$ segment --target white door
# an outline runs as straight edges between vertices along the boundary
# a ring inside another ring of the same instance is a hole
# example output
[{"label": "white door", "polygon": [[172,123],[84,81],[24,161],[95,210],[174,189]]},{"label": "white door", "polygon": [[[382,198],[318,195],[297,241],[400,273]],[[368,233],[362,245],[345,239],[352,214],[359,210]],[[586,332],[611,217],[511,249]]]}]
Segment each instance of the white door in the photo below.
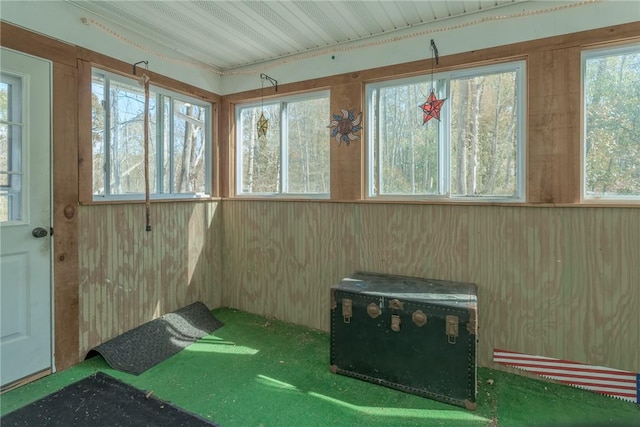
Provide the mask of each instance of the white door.
[{"label": "white door", "polygon": [[0,48],[0,309],[0,382],[2,386],[52,367],[51,324],[51,238],[49,234],[51,223],[51,65],[48,61]]}]

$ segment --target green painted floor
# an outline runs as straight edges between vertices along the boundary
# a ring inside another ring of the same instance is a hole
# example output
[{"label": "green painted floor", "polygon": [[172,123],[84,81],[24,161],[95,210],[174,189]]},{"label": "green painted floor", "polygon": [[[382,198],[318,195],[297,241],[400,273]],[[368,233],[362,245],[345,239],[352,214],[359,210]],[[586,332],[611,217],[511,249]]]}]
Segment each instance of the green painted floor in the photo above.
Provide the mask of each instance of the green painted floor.
[{"label": "green painted floor", "polygon": [[640,426],[640,406],[569,387],[531,379],[488,369],[479,368],[478,410],[474,412],[346,377],[330,373],[328,369],[329,335],[325,333],[230,309],[214,309],[214,315],[225,323],[224,327],[194,344],[173,357],[138,376],[134,376],[111,369],[101,357],[88,360],[65,371],[54,374],[0,396],[0,413],[4,414],[36,400],[96,371],[103,371],[142,390],[153,390],[155,396],[227,427],[346,426],[494,426]]}]

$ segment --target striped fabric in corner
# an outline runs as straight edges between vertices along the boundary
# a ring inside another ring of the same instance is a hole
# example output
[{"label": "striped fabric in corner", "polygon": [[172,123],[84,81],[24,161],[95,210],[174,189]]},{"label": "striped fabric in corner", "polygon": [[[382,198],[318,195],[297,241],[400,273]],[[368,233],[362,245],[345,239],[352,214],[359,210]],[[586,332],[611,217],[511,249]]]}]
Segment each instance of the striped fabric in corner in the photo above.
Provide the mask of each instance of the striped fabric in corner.
[{"label": "striped fabric in corner", "polygon": [[548,357],[531,355],[504,350],[494,349],[493,357],[494,362],[524,370],[546,378],[550,379],[569,385],[627,401],[639,403],[640,389],[640,374],[611,368],[588,365],[576,362]]}]

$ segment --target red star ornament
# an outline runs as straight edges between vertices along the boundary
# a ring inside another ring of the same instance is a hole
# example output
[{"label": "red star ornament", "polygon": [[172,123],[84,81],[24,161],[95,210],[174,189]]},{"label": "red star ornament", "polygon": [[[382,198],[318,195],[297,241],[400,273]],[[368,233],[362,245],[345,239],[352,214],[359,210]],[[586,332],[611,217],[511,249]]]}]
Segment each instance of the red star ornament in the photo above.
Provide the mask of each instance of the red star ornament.
[{"label": "red star ornament", "polygon": [[424,124],[433,118],[440,120],[440,111],[446,99],[438,100],[432,90],[425,103],[421,104],[420,107],[423,112],[423,124]]}]

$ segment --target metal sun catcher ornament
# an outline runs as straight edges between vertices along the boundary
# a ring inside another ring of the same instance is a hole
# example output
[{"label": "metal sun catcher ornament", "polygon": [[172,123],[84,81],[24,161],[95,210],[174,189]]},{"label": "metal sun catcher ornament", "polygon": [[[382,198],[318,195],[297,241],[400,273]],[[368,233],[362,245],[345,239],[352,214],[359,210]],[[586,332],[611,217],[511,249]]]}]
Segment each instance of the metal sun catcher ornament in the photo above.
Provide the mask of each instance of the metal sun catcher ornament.
[{"label": "metal sun catcher ornament", "polygon": [[350,142],[359,138],[355,133],[362,129],[361,121],[362,113],[359,113],[357,117],[355,117],[354,110],[349,110],[341,109],[342,115],[337,114],[333,114],[333,119],[328,127],[329,128],[333,128],[329,136],[334,137],[339,146],[343,142],[348,146]]},{"label": "metal sun catcher ornament", "polygon": [[268,129],[268,121],[264,115],[264,112],[262,112],[260,117],[257,123],[257,133],[258,137],[265,137]]}]

